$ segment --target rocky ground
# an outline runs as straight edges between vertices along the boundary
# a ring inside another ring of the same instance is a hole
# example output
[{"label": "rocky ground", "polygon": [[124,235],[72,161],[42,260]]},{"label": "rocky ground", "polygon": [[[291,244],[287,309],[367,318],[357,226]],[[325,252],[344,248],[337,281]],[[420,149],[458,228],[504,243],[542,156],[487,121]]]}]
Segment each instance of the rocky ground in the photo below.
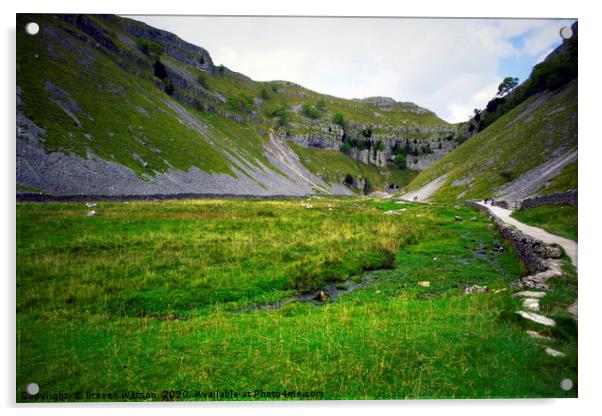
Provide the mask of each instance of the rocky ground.
[{"label": "rocky ground", "polygon": [[577,160],[577,149],[566,153],[562,154],[523,174],[511,182],[504,185],[496,190],[496,194],[501,198],[511,200],[521,200],[533,195],[549,181],[560,173],[566,165]]}]

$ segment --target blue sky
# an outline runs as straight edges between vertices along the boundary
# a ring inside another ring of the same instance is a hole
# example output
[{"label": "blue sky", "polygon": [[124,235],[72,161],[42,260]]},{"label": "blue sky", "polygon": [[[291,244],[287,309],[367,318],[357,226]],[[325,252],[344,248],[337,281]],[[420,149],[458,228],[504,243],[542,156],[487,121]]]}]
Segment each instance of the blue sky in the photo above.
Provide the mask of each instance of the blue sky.
[{"label": "blue sky", "polygon": [[[506,57],[501,59],[499,63],[498,75],[501,77],[509,76],[518,77],[521,82],[527,79],[534,65],[538,64],[543,55],[547,55],[547,50],[539,56],[534,56],[527,54],[520,54]],[[517,36],[511,37],[509,40],[513,47],[519,50],[523,49],[526,43],[526,39],[534,34],[532,30],[530,30],[525,33]],[[562,43],[562,39],[559,36],[555,41],[551,42],[548,49],[554,49]]]},{"label": "blue sky", "polygon": [[399,101],[412,101],[435,112],[449,122],[465,121],[475,108],[483,108],[496,93],[498,85],[505,76],[518,77],[521,82],[527,78],[533,66],[540,61],[561,42],[559,30],[574,20],[548,19],[474,19],[388,18],[306,18],[175,16],[128,16],[178,35],[185,40],[207,49],[216,64],[223,64],[256,80],[289,80],[319,92],[346,98],[361,98],[371,96],[389,96]]}]

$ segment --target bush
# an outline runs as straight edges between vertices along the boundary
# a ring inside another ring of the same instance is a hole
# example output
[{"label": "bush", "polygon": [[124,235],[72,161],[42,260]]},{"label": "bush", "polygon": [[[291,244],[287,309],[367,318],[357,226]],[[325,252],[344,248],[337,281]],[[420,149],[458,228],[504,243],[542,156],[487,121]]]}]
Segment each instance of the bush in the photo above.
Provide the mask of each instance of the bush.
[{"label": "bush", "polygon": [[400,153],[401,154],[397,154],[394,159],[394,164],[401,169],[405,169],[406,167],[406,157],[404,154]]},{"label": "bush", "polygon": [[161,46],[154,42],[147,39],[138,39],[136,43],[138,48],[146,55],[152,58],[157,59],[163,54],[163,50]]},{"label": "bush", "polygon": [[306,101],[302,106],[302,111],[303,115],[311,119],[317,119],[320,117],[320,113],[308,103]]},{"label": "bush", "polygon": [[272,83],[271,86],[272,93],[273,91],[274,93],[278,91],[278,85],[276,83]]},{"label": "bush", "polygon": [[340,151],[346,155],[350,155],[352,151],[352,146],[348,143],[342,143],[340,147]]},{"label": "bush", "polygon": [[340,113],[336,113],[333,117],[332,122],[337,125],[338,125],[344,129],[345,129],[345,121],[344,116]]},{"label": "bush", "polygon": [[326,110],[326,103],[324,99],[321,99],[316,102],[315,107],[318,111],[322,111],[322,112]]},{"label": "bush", "polygon": [[270,98],[270,97],[266,89],[264,88],[262,88],[260,92],[260,98],[264,100],[269,100]]},{"label": "bush", "polygon": [[361,133],[363,137],[368,138],[370,138],[372,135],[372,127],[370,126],[364,129],[363,129]]},{"label": "bush", "polygon": [[221,63],[218,67],[218,71],[220,75],[224,75],[223,74],[225,71],[225,66],[222,64]]},{"label": "bush", "polygon": [[374,189],[373,185],[371,183],[368,178],[365,178],[363,193],[364,191],[364,194],[368,194],[372,192]]},{"label": "bush", "polygon": [[273,110],[272,111],[269,115],[274,118],[275,117],[277,118],[277,122],[279,126],[283,126],[287,124],[288,120],[288,111],[286,107],[280,106]]},{"label": "bush", "polygon": [[241,93],[237,96],[232,96],[228,98],[227,103],[228,108],[234,111],[240,110],[247,111],[251,111],[253,107],[254,101],[252,97],[245,93]]},{"label": "bush", "polygon": [[344,184],[349,185],[353,185],[354,181],[353,176],[350,174],[345,175]]},{"label": "bush", "polygon": [[[468,139],[468,138],[469,137],[459,130],[457,131],[456,131],[452,137],[452,138],[457,144],[461,144]],[[471,132],[471,130],[469,126],[469,132]],[[471,126],[473,126],[473,130],[474,130],[474,126],[472,124]]]}]

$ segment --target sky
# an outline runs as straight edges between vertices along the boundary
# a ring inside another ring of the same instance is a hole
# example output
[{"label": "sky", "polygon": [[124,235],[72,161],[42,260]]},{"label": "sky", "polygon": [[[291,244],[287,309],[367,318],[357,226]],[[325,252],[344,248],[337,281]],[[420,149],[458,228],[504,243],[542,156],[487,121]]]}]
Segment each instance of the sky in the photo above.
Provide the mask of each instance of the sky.
[{"label": "sky", "polygon": [[127,16],[158,28],[172,32],[187,41],[207,49],[215,64],[222,64],[257,81],[282,80],[291,81],[318,92],[345,98],[361,98],[373,96],[387,96],[399,101],[410,101],[435,112],[440,118],[453,123],[467,120],[475,108],[482,109],[497,91],[497,87],[505,76],[518,77],[521,82],[527,78],[533,66],[544,59],[547,54],[561,43],[560,29],[571,24],[573,20],[549,19],[461,19],[268,17],[158,16]]}]

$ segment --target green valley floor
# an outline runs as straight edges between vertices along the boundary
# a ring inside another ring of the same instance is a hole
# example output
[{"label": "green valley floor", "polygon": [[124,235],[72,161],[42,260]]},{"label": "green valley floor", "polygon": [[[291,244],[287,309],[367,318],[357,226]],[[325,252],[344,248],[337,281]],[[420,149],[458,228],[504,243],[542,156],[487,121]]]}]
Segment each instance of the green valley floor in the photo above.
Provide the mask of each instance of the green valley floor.
[{"label": "green valley floor", "polygon": [[[99,202],[94,208],[81,203],[17,203],[17,401],[268,400],[577,397],[577,324],[565,311],[576,295],[577,276],[567,257],[562,258],[566,275],[555,280],[541,303],[542,313],[558,321],[556,328],[536,328],[516,315],[522,301],[514,296],[509,283],[526,274],[513,249],[503,241],[489,216],[471,208],[371,200],[365,197],[301,199],[204,199],[183,201]],[[37,397],[22,392],[33,381],[41,387]],[[488,286],[488,292],[464,294],[473,285]],[[536,329],[550,340],[531,338],[525,331]],[[576,384],[568,392],[559,387],[566,377]],[[547,355],[546,346],[566,354],[561,358]],[[100,215],[87,216],[92,208]]]}]

